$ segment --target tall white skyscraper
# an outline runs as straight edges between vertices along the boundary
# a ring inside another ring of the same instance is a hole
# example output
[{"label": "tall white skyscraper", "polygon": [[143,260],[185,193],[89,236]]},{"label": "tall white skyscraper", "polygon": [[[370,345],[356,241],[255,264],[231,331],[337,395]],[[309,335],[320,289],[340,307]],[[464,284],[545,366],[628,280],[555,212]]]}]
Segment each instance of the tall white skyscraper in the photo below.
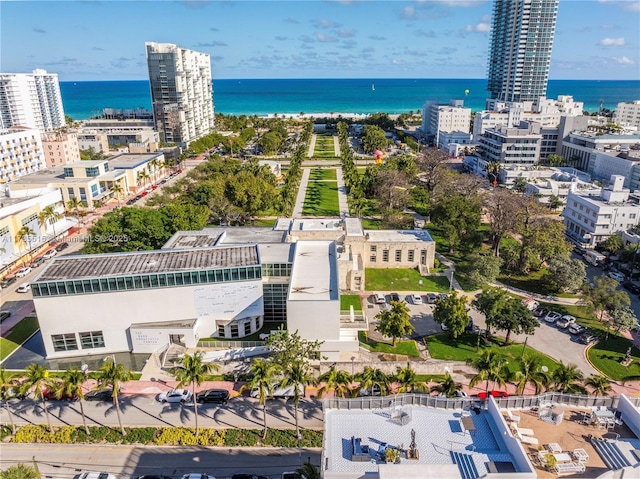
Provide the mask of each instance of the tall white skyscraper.
[{"label": "tall white skyscraper", "polygon": [[24,126],[37,129],[42,132],[49,131],[65,125],[65,117],[57,74],[51,74],[41,69],[37,69],[30,73],[0,73],[0,129],[5,129],[14,126]]},{"label": "tall white skyscraper", "polygon": [[546,95],[551,55],[556,23],[559,0],[494,0],[488,71],[488,89],[493,99],[518,102],[533,100]]},{"label": "tall white skyscraper", "polygon": [[214,126],[214,113],[210,55],[178,47],[174,44],[146,42],[146,51],[154,119],[161,141],[168,143],[175,143],[185,148],[193,140],[208,134]]}]

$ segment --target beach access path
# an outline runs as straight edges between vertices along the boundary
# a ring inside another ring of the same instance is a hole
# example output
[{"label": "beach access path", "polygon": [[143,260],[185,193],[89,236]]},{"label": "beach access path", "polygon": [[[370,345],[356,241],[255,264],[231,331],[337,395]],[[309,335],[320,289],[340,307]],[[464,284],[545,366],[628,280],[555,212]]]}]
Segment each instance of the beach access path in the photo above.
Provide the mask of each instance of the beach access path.
[{"label": "beach access path", "polygon": [[[302,213],[304,205],[305,197],[310,175],[310,168],[302,168],[302,175],[296,200],[293,210],[292,217],[294,218],[298,218],[302,217]],[[315,140],[315,134],[314,136],[314,142]]]},{"label": "beach access path", "polygon": [[336,168],[337,191],[338,195],[340,214],[341,218],[342,217],[348,216],[349,212],[347,197],[347,193],[341,168]]},{"label": "beach access path", "polygon": [[337,135],[335,135],[333,136],[334,144],[334,148],[335,156],[339,158],[341,155],[341,151],[340,146],[339,139]]},{"label": "beach access path", "polygon": [[309,144],[308,155],[306,155],[310,158],[312,158],[314,155],[315,146],[316,142],[317,135],[316,134],[312,134],[311,139]]}]

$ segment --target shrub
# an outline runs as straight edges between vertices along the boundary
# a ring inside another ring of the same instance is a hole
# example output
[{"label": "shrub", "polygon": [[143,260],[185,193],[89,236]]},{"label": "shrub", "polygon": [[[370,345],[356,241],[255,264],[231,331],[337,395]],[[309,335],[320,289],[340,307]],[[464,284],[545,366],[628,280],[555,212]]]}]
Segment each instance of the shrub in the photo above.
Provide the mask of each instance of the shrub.
[{"label": "shrub", "polygon": [[228,429],[226,432],[224,439],[224,446],[250,447],[253,447],[259,444],[262,431],[258,430],[229,429]]}]

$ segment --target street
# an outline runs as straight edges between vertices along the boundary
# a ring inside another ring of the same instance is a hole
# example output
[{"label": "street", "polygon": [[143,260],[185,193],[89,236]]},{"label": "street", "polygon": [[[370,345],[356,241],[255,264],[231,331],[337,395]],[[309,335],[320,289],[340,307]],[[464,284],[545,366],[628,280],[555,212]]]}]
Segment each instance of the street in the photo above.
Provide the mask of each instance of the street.
[{"label": "street", "polygon": [[118,479],[134,478],[144,474],[164,474],[174,478],[180,478],[183,474],[193,472],[210,474],[219,479],[229,478],[232,474],[241,472],[265,475],[272,479],[280,478],[282,472],[293,471],[309,460],[312,464],[319,465],[322,452],[318,449],[276,448],[219,448],[190,446],[174,447],[157,447],[94,445],[16,444],[7,443],[2,445],[2,454],[0,458],[0,469],[5,469],[12,465],[19,463],[30,465],[36,463],[43,479],[70,479],[84,471],[101,471],[113,473]]}]

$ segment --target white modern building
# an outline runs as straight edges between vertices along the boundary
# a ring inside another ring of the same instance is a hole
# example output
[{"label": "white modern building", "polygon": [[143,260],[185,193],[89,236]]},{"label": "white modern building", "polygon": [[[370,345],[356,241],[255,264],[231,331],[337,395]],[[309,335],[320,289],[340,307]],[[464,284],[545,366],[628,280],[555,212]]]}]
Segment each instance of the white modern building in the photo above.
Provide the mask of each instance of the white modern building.
[{"label": "white modern building", "polygon": [[465,108],[463,100],[452,100],[446,105],[441,105],[435,100],[427,100],[423,107],[422,124],[421,128],[423,133],[431,142],[432,139],[438,148],[446,148],[449,143],[469,144],[471,141],[470,129],[471,121],[471,108]]},{"label": "white modern building", "polygon": [[488,88],[491,98],[508,101],[520,101],[533,100],[541,96],[546,96],[547,83],[556,23],[559,0],[515,0],[509,1],[495,0],[493,8],[488,69]]},{"label": "white modern building", "polygon": [[617,104],[617,107],[614,113],[613,119],[615,123],[621,126],[635,128],[636,130],[640,130],[640,99],[632,102],[621,102]]},{"label": "white modern building", "polygon": [[190,142],[210,133],[214,126],[214,117],[213,94],[210,55],[208,54],[182,48],[174,44],[146,42],[146,51],[154,119],[161,141],[168,143],[175,143],[185,148]]},{"label": "white modern building", "polygon": [[45,167],[45,157],[40,132],[36,129],[24,127],[18,127],[14,126],[0,131],[0,183],[5,183],[37,171]]},{"label": "white modern building", "polygon": [[41,69],[37,69],[30,73],[0,73],[0,128],[8,128],[14,126],[25,126],[36,129],[42,132],[49,131],[65,125],[65,117],[57,74],[51,74]]},{"label": "white modern building", "polygon": [[611,235],[628,230],[639,224],[640,220],[640,198],[636,195],[631,195],[629,190],[624,188],[624,176],[613,175],[607,187],[585,191],[570,191],[567,197],[565,209],[563,215],[568,236],[577,241],[591,247],[607,239]]},{"label": "white modern building", "polygon": [[510,128],[502,126],[486,130],[482,136],[477,139],[477,155],[486,162],[498,162],[504,166],[532,166],[539,162],[542,142],[542,137],[540,124],[523,122],[516,128]]},{"label": "white modern building", "polygon": [[599,134],[587,131],[573,131],[566,136],[559,147],[560,153],[570,165],[585,171],[593,171],[595,159],[598,152],[613,152],[618,153],[633,148],[637,145],[640,145],[640,131],[636,134]]},{"label": "white modern building", "polygon": [[589,161],[589,168],[588,172],[597,180],[606,182],[610,179],[612,175],[619,175],[624,177],[624,186],[632,191],[640,191],[640,145],[637,145],[634,149],[624,150],[620,152],[610,151],[598,151],[593,154],[593,161]]}]

